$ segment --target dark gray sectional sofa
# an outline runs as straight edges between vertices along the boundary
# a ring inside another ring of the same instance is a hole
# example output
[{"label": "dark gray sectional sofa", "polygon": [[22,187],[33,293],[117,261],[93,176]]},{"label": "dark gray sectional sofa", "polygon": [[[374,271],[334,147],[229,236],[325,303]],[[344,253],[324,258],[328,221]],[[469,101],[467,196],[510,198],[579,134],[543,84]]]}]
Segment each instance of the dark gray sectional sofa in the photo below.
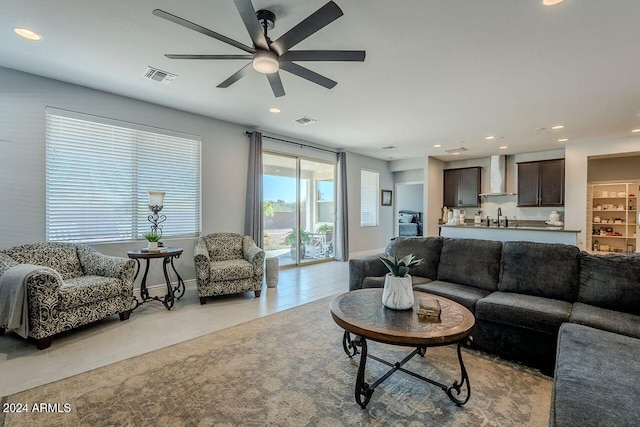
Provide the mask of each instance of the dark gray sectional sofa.
[{"label": "dark gray sectional sofa", "polygon": [[[539,368],[548,374],[556,371],[550,424],[558,425],[640,425],[640,411],[627,400],[639,393],[640,355],[640,254],[624,254],[592,255],[568,245],[517,241],[512,242],[426,237],[422,238],[394,238],[385,250],[401,256],[411,253],[425,262],[410,271],[415,289],[446,297],[460,303],[472,311],[476,318],[473,344],[480,349]],[[350,290],[362,288],[383,286],[386,269],[377,255],[350,260]],[[591,399],[600,393],[615,393],[599,402]],[[577,412],[582,413],[577,422],[571,421]],[[591,416],[591,424],[585,421]]]}]

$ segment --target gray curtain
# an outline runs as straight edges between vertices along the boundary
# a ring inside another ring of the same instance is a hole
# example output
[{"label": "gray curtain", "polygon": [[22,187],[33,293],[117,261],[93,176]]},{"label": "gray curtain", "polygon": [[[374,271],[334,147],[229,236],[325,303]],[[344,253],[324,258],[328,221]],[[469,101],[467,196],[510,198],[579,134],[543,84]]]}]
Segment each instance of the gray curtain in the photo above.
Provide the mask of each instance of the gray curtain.
[{"label": "gray curtain", "polygon": [[244,233],[252,238],[258,247],[263,248],[263,194],[262,179],[263,175],[262,156],[262,133],[255,131],[250,134],[249,159],[247,177],[247,186],[245,210],[245,228]]},{"label": "gray curtain", "polygon": [[347,179],[346,152],[337,152],[337,163],[338,172],[337,183],[337,215],[335,243],[335,259],[339,261],[348,261],[349,257],[348,220],[348,206]]}]

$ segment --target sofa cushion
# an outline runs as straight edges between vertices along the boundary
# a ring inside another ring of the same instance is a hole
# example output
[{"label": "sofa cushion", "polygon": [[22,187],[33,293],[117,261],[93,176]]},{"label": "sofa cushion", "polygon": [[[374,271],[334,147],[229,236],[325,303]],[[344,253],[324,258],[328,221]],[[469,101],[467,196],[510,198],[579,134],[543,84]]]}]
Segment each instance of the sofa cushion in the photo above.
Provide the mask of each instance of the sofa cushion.
[{"label": "sofa cushion", "polygon": [[549,426],[640,426],[640,412],[637,407],[637,397],[640,392],[640,366],[637,362],[637,356],[640,352],[640,340],[571,323],[565,323],[560,330]]},{"label": "sofa cushion", "polygon": [[120,296],[127,291],[120,279],[100,276],[89,275],[75,278],[66,279],[60,288],[59,301],[61,310],[67,310],[78,307]]},{"label": "sofa cushion", "polygon": [[448,298],[461,304],[472,312],[475,312],[476,301],[487,296],[492,292],[486,290],[470,286],[453,283],[438,280],[426,284],[422,284],[414,287],[415,290],[426,292]]},{"label": "sofa cushion", "polygon": [[640,338],[640,316],[628,313],[606,309],[577,302],[573,304],[572,311],[569,320],[571,322],[633,337]]},{"label": "sofa cushion", "polygon": [[561,324],[568,321],[571,310],[571,304],[563,301],[534,296],[503,292],[495,292],[476,302],[475,316],[479,319],[533,330],[551,334],[556,334]]},{"label": "sofa cushion", "polygon": [[394,253],[400,258],[412,253],[418,259],[422,260],[421,264],[411,269],[409,274],[413,276],[419,276],[428,278],[432,280],[436,279],[443,239],[440,237],[421,237],[413,238],[395,237],[387,246],[385,253]]},{"label": "sofa cushion", "polygon": [[640,314],[640,254],[610,255],[592,255],[582,251],[579,257],[580,264],[579,287],[578,301],[587,304],[613,310],[636,314]]},{"label": "sofa cushion", "polygon": [[461,239],[447,238],[443,241],[437,273],[437,280],[472,286],[490,291],[494,291],[498,289],[502,243],[497,241],[474,239]]},{"label": "sofa cushion", "polygon": [[249,278],[253,277],[254,273],[252,264],[243,259],[234,259],[228,260],[211,262],[211,274],[210,276],[212,281],[222,281]]},{"label": "sofa cushion", "polygon": [[[366,277],[363,281],[363,288],[383,288],[385,280],[385,276],[371,277]],[[419,285],[430,282],[432,280],[424,277],[416,276],[411,276],[413,286]]]},{"label": "sofa cushion", "polygon": [[578,288],[579,266],[578,256],[580,251],[577,247],[569,245],[515,241],[504,243],[502,253],[500,291],[511,292],[572,302],[576,301]]},{"label": "sofa cushion", "polygon": [[45,266],[54,269],[61,275],[64,280],[73,278],[83,276],[83,273],[77,253],[76,245],[67,243],[49,242],[43,242],[18,246],[6,250],[3,252],[19,263],[24,264],[31,264]]}]

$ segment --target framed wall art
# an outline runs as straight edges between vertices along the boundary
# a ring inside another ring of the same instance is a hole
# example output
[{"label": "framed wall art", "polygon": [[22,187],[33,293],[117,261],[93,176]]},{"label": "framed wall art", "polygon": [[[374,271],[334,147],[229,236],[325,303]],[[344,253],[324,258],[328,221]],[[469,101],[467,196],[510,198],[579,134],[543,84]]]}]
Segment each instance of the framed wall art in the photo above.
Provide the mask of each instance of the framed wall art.
[{"label": "framed wall art", "polygon": [[391,206],[392,204],[392,191],[390,190],[381,190],[381,205],[384,206]]}]

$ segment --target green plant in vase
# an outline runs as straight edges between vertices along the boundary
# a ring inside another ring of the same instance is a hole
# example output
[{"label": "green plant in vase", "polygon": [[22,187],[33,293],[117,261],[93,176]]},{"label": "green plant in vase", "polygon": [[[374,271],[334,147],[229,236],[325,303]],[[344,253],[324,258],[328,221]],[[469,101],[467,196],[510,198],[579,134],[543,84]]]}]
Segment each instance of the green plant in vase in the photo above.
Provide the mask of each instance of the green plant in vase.
[{"label": "green plant in vase", "polygon": [[379,257],[389,271],[385,278],[382,300],[383,305],[388,308],[400,310],[412,308],[414,301],[412,282],[411,276],[408,273],[410,269],[422,263],[422,259],[417,259],[411,254],[405,256],[399,259],[396,254],[386,254]]},{"label": "green plant in vase", "polygon": [[162,233],[152,229],[152,230],[144,234],[143,236],[148,242],[148,248],[151,249],[157,249],[158,247],[158,243],[162,237]]},{"label": "green plant in vase", "polygon": [[422,263],[422,259],[417,259],[411,254],[405,256],[399,259],[396,254],[386,254],[380,257],[381,261],[383,262],[389,271],[393,276],[400,277],[405,277],[410,269]]}]

